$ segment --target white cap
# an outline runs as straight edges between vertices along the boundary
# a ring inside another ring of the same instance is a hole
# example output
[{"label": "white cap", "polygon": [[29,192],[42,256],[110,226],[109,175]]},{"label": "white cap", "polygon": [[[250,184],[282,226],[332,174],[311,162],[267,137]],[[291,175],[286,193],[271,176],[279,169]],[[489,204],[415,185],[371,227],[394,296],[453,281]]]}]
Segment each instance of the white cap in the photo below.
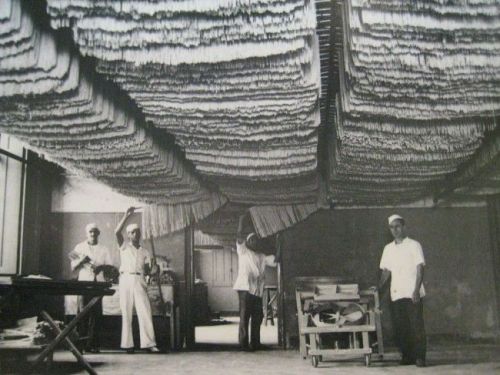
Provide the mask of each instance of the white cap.
[{"label": "white cap", "polygon": [[405,220],[399,215],[395,214],[388,217],[388,224],[390,225],[393,221],[397,219],[401,220]]},{"label": "white cap", "polygon": [[126,232],[129,233],[133,231],[133,230],[140,229],[138,224],[132,223],[134,224],[129,224],[126,228]]},{"label": "white cap", "polygon": [[256,236],[256,233],[253,232],[247,235],[249,236],[246,237],[246,241],[248,241],[251,237]]},{"label": "white cap", "polygon": [[99,229],[96,223],[91,223],[87,224],[85,228],[86,232],[90,232],[93,229],[97,229],[99,232]]}]

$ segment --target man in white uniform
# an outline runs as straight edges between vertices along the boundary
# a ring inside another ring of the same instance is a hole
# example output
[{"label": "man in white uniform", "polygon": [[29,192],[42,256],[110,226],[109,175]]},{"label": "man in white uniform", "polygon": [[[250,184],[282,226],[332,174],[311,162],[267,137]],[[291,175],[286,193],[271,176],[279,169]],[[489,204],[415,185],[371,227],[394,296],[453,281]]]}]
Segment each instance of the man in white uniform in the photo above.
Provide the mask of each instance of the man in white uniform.
[{"label": "man in white uniform", "polygon": [[[260,340],[260,328],[263,318],[262,296],[264,291],[265,271],[265,266],[276,267],[276,261],[279,261],[279,247],[276,256],[272,255],[266,256],[266,255],[255,251],[257,243],[257,234],[251,233],[245,238],[243,231],[243,221],[246,215],[241,215],[239,221],[236,247],[238,256],[238,275],[235,283],[233,289],[238,291],[240,316],[239,329],[239,343],[242,350],[257,350],[261,347]],[[251,320],[251,335],[250,346],[248,342],[248,327]]]},{"label": "man in white uniform", "polygon": [[398,215],[393,215],[388,218],[389,228],[395,240],[385,246],[379,267],[382,271],[379,287],[380,289],[391,276],[390,290],[391,298],[391,314],[396,342],[402,354],[401,365],[407,365],[415,364],[420,367],[425,367],[426,345],[426,339],[423,315],[423,304],[422,299],[425,295],[423,280],[425,262],[422,248],[419,242],[407,237],[404,219]]},{"label": "man in white uniform", "polygon": [[[96,223],[91,223],[86,226],[85,230],[87,239],[76,245],[75,249],[69,254],[70,261],[72,271],[78,272],[78,281],[105,281],[99,271],[99,267],[105,265],[113,265],[113,257],[108,248],[99,244],[98,239],[100,232]],[[88,337],[84,350],[91,352],[99,352],[100,348],[99,332],[102,320],[102,301],[98,301],[89,313],[88,318],[83,320],[78,329],[80,337]],[[78,296],[78,309],[80,309],[89,302],[92,296]]]},{"label": "man in white uniform", "polygon": [[125,243],[121,232],[127,220],[134,212],[134,208],[130,207],[125,214],[116,228],[115,233],[120,253],[120,279],[119,284],[120,302],[120,306],[122,313],[122,324],[121,347],[129,353],[134,353],[134,345],[132,329],[132,324],[133,308],[135,307],[138,319],[140,331],[140,344],[141,348],[153,353],[159,352],[156,343],[150,303],[146,290],[147,286],[144,277],[149,271],[154,272],[149,251],[141,247],[140,243],[141,233],[138,224],[129,224],[126,229],[128,240],[129,241]]}]

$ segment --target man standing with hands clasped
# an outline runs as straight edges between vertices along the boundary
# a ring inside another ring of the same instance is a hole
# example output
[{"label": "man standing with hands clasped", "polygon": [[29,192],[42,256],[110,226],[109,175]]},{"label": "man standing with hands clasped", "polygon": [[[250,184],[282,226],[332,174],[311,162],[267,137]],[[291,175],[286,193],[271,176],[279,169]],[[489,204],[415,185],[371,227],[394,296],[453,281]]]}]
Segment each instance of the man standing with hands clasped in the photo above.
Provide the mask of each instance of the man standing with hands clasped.
[{"label": "man standing with hands clasped", "polygon": [[148,273],[154,273],[155,264],[153,268],[149,251],[145,249],[140,245],[141,232],[138,224],[131,224],[126,227],[128,242],[124,242],[123,236],[121,232],[127,220],[134,212],[134,207],[130,207],[125,214],[119,223],[115,231],[116,238],[119,248],[121,265],[120,266],[120,277],[119,284],[120,306],[122,314],[122,323],[121,346],[124,349],[130,354],[134,352],[134,346],[132,330],[132,316],[134,305],[136,310],[139,323],[140,333],[140,344],[141,348],[153,353],[159,352],[156,343],[152,319],[151,305],[146,290],[147,287],[144,276]]},{"label": "man standing with hands clasped", "polygon": [[400,215],[391,215],[388,219],[389,228],[395,240],[385,246],[380,263],[380,268],[382,272],[379,284],[379,290],[383,287],[387,280],[391,277],[390,289],[391,299],[391,314],[396,342],[402,354],[401,365],[410,365],[415,364],[419,367],[425,367],[426,345],[426,339],[423,316],[423,303],[422,299],[425,295],[423,280],[425,262],[422,248],[419,242],[407,237],[406,232],[405,221]]},{"label": "man standing with hands clasped", "polygon": [[[102,265],[113,265],[113,257],[110,251],[104,246],[98,243],[100,231],[96,223],[90,223],[85,226],[86,240],[76,245],[74,249],[69,255],[72,272],[78,272],[78,281],[105,281],[100,274]],[[98,353],[100,350],[100,340],[99,333],[101,329],[102,313],[102,302],[101,300],[93,306],[87,318],[83,319],[78,328],[79,337],[87,337],[85,347],[81,349],[89,352]],[[93,296],[78,296],[78,310],[80,310],[89,303]]]}]

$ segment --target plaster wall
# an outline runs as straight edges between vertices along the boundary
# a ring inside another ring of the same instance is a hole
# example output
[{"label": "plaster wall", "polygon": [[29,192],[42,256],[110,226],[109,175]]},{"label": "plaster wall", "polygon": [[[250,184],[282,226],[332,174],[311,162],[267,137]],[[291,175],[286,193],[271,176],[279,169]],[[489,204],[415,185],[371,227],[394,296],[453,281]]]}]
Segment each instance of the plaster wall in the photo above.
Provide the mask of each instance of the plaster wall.
[{"label": "plaster wall", "polygon": [[[286,337],[288,344],[296,345],[298,335],[294,288],[294,278],[298,276],[341,276],[354,278],[363,287],[375,285],[379,274],[378,267],[383,248],[392,239],[388,230],[386,221],[389,214],[398,213],[406,218],[409,236],[422,243],[427,264],[425,270],[425,286],[427,290],[424,311],[428,335],[453,335],[474,338],[498,335],[499,324],[496,320],[496,297],[486,207],[467,208],[427,208],[322,210],[284,233],[283,269],[285,292]],[[382,300],[384,330],[388,342],[391,337],[388,292]]]},{"label": "plaster wall", "polygon": [[[78,243],[85,240],[85,227],[87,223],[94,222],[99,226],[101,233],[99,239],[99,243],[107,247],[113,252],[116,266],[119,266],[119,255],[114,233],[115,228],[124,213],[99,213],[65,212],[63,213],[53,213],[49,215],[51,245],[47,247],[42,264],[42,272],[50,277],[67,279],[77,277],[71,273],[68,255]],[[157,255],[165,256],[171,260],[170,264],[179,279],[184,276],[184,235],[182,230],[167,236],[154,239],[155,251]],[[135,214],[127,223],[136,223],[140,225],[141,219],[139,214]],[[149,240],[143,240],[142,244],[144,248],[151,250],[151,244]]]}]

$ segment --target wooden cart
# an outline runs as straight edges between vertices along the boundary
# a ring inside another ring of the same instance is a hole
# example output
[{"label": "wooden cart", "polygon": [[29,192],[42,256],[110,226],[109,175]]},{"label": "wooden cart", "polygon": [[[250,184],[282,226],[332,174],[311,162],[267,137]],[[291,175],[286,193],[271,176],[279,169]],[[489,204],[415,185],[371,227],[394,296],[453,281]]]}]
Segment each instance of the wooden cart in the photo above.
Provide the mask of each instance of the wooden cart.
[{"label": "wooden cart", "polygon": [[[304,310],[304,304],[314,298],[314,290],[315,286],[298,283],[296,289],[297,312],[300,340],[300,354],[304,359],[310,356],[313,366],[316,367],[322,361],[324,356],[333,359],[340,358],[344,358],[348,356],[360,356],[364,357],[366,367],[370,365],[372,355],[375,354],[381,359],[384,353],[382,332],[380,318],[379,297],[377,292],[369,290],[359,291],[359,299],[354,302],[362,307],[365,312],[360,325],[336,325],[314,326],[311,314]],[[333,347],[327,347],[323,339],[324,334],[342,334],[344,338],[348,337],[348,347],[339,347],[336,341]],[[342,302],[338,298],[334,302]],[[324,279],[322,285],[327,285]],[[323,299],[325,303],[330,301]]]}]

